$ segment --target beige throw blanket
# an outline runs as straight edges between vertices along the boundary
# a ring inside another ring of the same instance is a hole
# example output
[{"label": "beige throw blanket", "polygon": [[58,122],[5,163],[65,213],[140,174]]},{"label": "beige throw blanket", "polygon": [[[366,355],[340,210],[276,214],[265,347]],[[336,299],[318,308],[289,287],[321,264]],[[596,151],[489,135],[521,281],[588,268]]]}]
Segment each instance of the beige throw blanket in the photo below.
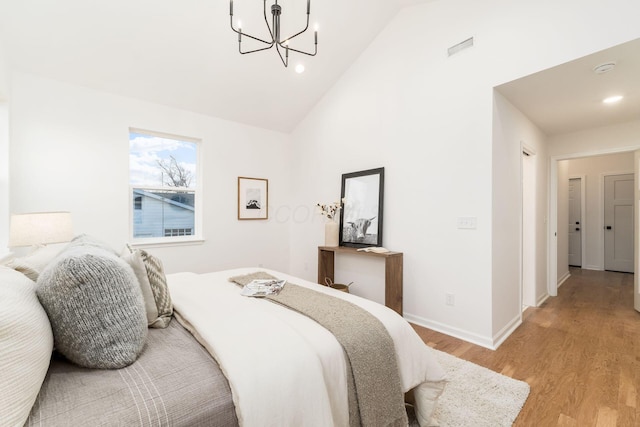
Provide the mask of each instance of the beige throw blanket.
[{"label": "beige throw blanket", "polygon": [[[307,316],[320,324],[334,335],[343,348],[351,371],[348,379],[349,391],[349,413],[351,426],[404,426],[408,423],[393,341],[383,324],[374,316],[365,310],[347,301],[317,292],[288,282],[279,294],[266,297],[271,301],[287,307]],[[228,280],[244,286],[253,279],[270,279],[275,277],[263,272],[233,277]]]}]

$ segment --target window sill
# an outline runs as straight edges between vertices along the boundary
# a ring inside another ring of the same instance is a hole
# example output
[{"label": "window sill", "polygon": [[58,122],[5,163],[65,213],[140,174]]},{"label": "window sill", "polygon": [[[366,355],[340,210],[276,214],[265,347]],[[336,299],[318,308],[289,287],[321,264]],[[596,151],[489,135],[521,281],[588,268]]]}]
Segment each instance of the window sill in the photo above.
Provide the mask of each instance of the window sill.
[{"label": "window sill", "polygon": [[140,239],[136,239],[131,241],[130,246],[136,248],[170,247],[175,246],[181,246],[200,245],[204,243],[204,239],[197,237],[193,237],[189,238],[162,238]]}]

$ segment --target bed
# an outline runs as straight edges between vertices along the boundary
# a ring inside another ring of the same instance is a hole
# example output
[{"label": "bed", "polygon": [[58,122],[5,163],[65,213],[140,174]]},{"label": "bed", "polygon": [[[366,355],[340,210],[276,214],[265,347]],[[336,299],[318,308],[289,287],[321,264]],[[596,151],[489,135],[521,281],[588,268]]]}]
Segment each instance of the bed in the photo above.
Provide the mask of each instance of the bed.
[{"label": "bed", "polygon": [[[172,303],[172,311],[165,328],[149,328],[145,334],[142,349],[131,364],[117,369],[98,369],[78,366],[56,352],[44,362],[42,357],[28,369],[21,365],[14,375],[27,372],[36,379],[28,392],[23,393],[22,403],[10,399],[6,402],[26,414],[26,421],[8,425],[59,426],[88,425],[175,426],[353,426],[349,362],[342,341],[314,320],[295,310],[262,298],[249,298],[240,295],[241,286],[229,279],[255,274],[263,274],[287,280],[287,286],[323,296],[322,302],[339,300],[367,312],[383,325],[391,339],[402,393],[412,391],[416,399],[416,415],[421,425],[428,425],[433,409],[446,383],[445,376],[430,350],[401,316],[382,305],[277,271],[254,268],[245,268],[200,274],[186,272],[166,275],[167,291]],[[32,295],[38,285],[28,278],[20,278],[0,267],[0,279],[4,282],[19,281],[20,298],[29,300],[29,313],[40,310]],[[39,352],[51,356],[51,345],[38,338]],[[361,342],[376,346],[364,332]],[[4,366],[9,357],[0,350],[0,360]],[[16,412],[0,408],[0,416]],[[0,317],[0,332],[8,320]],[[7,301],[18,296],[6,294],[1,296]],[[362,425],[381,425],[370,420]],[[342,322],[339,312],[335,317]]]}]

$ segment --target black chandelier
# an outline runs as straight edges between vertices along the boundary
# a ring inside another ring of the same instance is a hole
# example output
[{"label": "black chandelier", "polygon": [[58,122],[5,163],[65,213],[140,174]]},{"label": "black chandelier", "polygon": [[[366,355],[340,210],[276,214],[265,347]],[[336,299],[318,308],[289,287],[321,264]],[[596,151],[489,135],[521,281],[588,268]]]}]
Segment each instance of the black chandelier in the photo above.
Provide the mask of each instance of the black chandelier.
[{"label": "black chandelier", "polygon": [[[307,0],[307,15],[305,28],[295,34],[284,39],[281,38],[281,33],[280,18],[282,11],[282,7],[278,4],[278,0],[271,7],[272,21],[270,25],[267,16],[266,0],[263,0],[264,18],[271,37],[270,41],[261,39],[242,32],[240,25],[235,29],[233,23],[233,0],[230,0],[230,21],[231,29],[238,34],[239,53],[246,54],[270,49],[275,46],[277,52],[284,66],[287,67],[289,60],[289,51],[299,53],[310,56],[315,56],[317,52],[318,33],[316,28],[314,36],[315,42],[314,52],[310,53],[290,47],[289,42],[294,38],[305,32],[309,27],[310,5],[310,0]],[[242,37],[244,36],[260,42],[268,46],[248,51],[242,51]],[[284,58],[281,50],[284,50]]]}]

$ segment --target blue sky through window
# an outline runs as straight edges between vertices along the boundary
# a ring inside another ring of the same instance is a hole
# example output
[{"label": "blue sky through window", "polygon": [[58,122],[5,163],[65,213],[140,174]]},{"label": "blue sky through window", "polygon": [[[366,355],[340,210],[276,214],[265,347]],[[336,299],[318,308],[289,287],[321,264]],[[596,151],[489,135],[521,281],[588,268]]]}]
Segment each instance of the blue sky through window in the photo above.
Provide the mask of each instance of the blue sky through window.
[{"label": "blue sky through window", "polygon": [[176,139],[145,134],[131,131],[129,136],[130,146],[130,184],[134,186],[163,186],[163,172],[157,161],[169,160],[172,155],[181,167],[191,172],[192,178],[189,187],[196,187],[197,143]]}]

